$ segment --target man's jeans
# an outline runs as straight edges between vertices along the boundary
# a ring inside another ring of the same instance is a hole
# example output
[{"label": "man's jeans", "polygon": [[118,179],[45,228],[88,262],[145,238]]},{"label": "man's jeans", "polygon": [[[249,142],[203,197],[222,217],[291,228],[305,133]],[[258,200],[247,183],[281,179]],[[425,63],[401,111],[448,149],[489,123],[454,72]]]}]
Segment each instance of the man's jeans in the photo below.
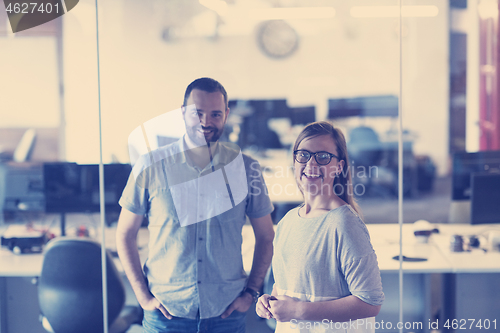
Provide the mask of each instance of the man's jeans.
[{"label": "man's jeans", "polygon": [[245,323],[246,313],[242,313],[234,310],[229,317],[223,319],[219,316],[206,319],[200,319],[199,317],[195,319],[190,319],[174,317],[170,320],[163,316],[163,314],[158,310],[153,311],[144,311],[143,328],[143,333],[245,333]]}]

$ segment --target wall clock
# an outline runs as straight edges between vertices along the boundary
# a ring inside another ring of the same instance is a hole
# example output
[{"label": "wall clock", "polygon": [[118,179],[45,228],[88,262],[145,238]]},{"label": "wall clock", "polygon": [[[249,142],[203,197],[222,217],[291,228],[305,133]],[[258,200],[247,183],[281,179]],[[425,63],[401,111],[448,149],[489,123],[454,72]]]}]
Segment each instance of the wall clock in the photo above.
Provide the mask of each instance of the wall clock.
[{"label": "wall clock", "polygon": [[295,29],[286,22],[282,20],[269,20],[271,21],[266,21],[261,24],[258,29],[257,34],[258,43],[260,48],[267,56],[278,59],[287,57],[293,54],[297,50],[299,42],[299,37]]}]

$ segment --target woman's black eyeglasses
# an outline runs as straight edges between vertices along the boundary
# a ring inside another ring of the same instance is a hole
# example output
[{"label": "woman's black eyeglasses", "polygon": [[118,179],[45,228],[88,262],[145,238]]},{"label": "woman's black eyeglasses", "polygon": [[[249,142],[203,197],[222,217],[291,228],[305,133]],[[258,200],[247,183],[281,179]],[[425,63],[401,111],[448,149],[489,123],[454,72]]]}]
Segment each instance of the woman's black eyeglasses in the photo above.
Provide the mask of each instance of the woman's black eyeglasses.
[{"label": "woman's black eyeglasses", "polygon": [[294,157],[297,162],[303,164],[307,163],[311,158],[314,155],[317,164],[322,165],[328,165],[333,157],[334,157],[340,160],[338,156],[335,155],[328,152],[322,151],[314,153],[310,152],[306,150],[295,150],[294,153]]}]

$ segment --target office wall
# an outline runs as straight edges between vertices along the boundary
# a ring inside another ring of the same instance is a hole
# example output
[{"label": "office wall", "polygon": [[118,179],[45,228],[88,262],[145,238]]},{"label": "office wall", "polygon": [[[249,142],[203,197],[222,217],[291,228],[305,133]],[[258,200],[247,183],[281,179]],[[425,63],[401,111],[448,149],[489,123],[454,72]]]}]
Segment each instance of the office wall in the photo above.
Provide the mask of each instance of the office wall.
[{"label": "office wall", "polygon": [[97,55],[95,17],[95,10],[89,1],[81,3],[63,17],[63,59],[65,90],[65,115],[66,159],[69,161],[85,163],[99,163],[99,115],[97,73]]},{"label": "office wall", "polygon": [[[176,109],[180,106],[185,86],[195,78],[203,76],[213,76],[225,85],[231,98],[286,98],[295,105],[316,104],[318,117],[325,118],[328,98],[380,94],[399,94],[399,56],[397,28],[397,19],[389,18],[356,19],[349,16],[349,6],[368,2],[338,1],[322,3],[336,7],[337,16],[331,20],[291,21],[301,36],[299,48],[295,54],[284,60],[271,59],[261,52],[256,42],[255,31],[212,39],[204,37],[191,37],[166,42],[161,39],[162,29],[171,22],[162,15],[148,2],[141,3],[114,1],[102,3],[100,22],[101,85],[104,159],[109,162],[113,157],[123,162],[128,161],[127,138],[129,133],[142,123],[164,112]],[[403,61],[403,100],[405,128],[416,131],[417,137],[414,147],[416,153],[429,154],[436,162],[440,173],[447,172],[448,102],[448,9],[446,0],[434,1],[418,1],[418,5],[431,4],[439,7],[439,16],[430,18],[404,18]],[[64,18],[64,46],[67,120],[66,129],[68,159],[83,163],[97,161],[97,101],[95,23],[92,1],[83,1]],[[377,4],[394,4],[386,1],[377,1]]]},{"label": "office wall", "polygon": [[56,42],[53,37],[21,37],[17,38],[1,37],[0,43],[0,128],[13,127],[59,127],[59,93],[57,75],[57,65]]}]

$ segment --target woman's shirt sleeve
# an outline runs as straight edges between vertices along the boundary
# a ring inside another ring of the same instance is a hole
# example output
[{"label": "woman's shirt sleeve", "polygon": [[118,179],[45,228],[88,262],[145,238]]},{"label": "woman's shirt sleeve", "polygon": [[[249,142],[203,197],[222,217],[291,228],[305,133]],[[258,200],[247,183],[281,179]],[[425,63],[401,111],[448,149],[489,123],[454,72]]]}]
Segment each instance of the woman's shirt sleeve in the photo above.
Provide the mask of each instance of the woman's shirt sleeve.
[{"label": "woman's shirt sleeve", "polygon": [[340,268],[346,280],[350,293],[368,304],[377,306],[382,304],[384,300],[384,294],[382,288],[381,278],[376,255],[371,244],[368,231],[363,221],[353,212],[349,212],[346,217],[338,226],[337,233],[337,259],[340,264]]}]

